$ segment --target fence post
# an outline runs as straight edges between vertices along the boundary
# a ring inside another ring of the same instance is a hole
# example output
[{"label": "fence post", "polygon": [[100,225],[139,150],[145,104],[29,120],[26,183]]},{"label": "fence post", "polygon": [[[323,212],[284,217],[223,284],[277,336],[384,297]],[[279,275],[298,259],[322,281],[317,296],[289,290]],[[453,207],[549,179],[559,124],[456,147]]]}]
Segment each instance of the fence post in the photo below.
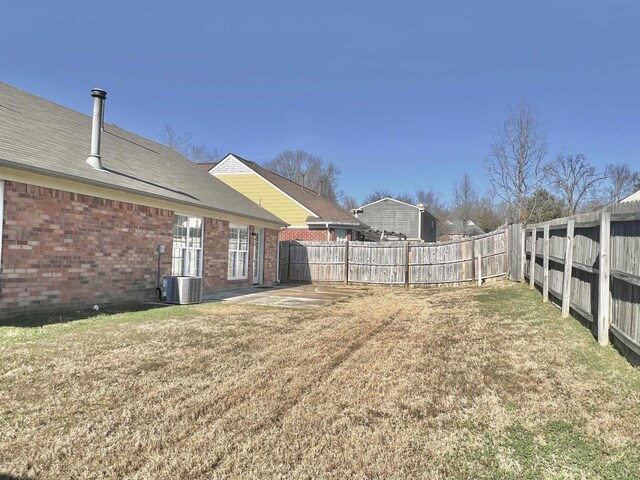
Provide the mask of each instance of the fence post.
[{"label": "fence post", "polygon": [[523,225],[519,224],[520,228],[519,233],[521,244],[520,255],[520,276],[519,280],[524,283],[525,279],[525,271],[524,273],[526,258],[526,231]]},{"label": "fence post", "polygon": [[504,230],[505,248],[505,269],[508,273],[507,278],[512,279],[514,275],[512,271],[513,269],[513,261],[511,257],[511,243],[510,238],[511,234],[510,227],[506,227],[508,228]]},{"label": "fence post", "polygon": [[404,267],[405,279],[405,286],[409,286],[409,242],[407,239],[405,249],[405,263]]},{"label": "fence post", "polygon": [[604,210],[601,214],[600,229],[599,260],[598,306],[598,340],[599,344],[604,346],[608,345],[610,300],[610,287],[609,283],[610,263],[609,248],[610,250],[610,212]]},{"label": "fence post", "polygon": [[570,219],[567,224],[567,228],[565,246],[565,256],[563,282],[563,288],[562,295],[563,293],[561,316],[564,318],[568,317],[570,312],[571,296],[572,263],[573,255],[574,219]]},{"label": "fence post", "polygon": [[291,240],[287,240],[287,272],[286,277],[287,275],[287,281],[291,281]]},{"label": "fence post", "polygon": [[477,274],[477,285],[479,288],[482,284],[482,255],[479,253],[476,260],[477,262],[477,266],[476,270]]},{"label": "fence post", "polygon": [[530,289],[534,289],[535,285],[535,277],[536,255],[536,244],[537,230],[534,228],[531,235],[531,249],[530,264],[529,281],[530,285]]},{"label": "fence post", "polygon": [[475,240],[470,238],[469,242],[471,246],[471,268],[472,270],[471,281],[472,283],[477,276],[476,273],[477,267],[476,263],[475,246]]},{"label": "fence post", "polygon": [[549,266],[550,244],[550,227],[548,221],[544,226],[543,253],[543,302],[548,302],[549,298]]},{"label": "fence post", "polygon": [[344,277],[344,283],[348,285],[348,279],[349,279],[348,275],[349,265],[349,240],[345,240],[345,253],[344,251],[345,258],[345,262],[344,266],[345,270]]}]

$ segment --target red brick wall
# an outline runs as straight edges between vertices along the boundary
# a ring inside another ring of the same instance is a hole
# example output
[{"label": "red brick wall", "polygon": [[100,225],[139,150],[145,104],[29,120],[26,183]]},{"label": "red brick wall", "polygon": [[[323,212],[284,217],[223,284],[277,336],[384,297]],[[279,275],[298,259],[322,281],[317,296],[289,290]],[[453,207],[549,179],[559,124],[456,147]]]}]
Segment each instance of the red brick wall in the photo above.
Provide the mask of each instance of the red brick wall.
[{"label": "red brick wall", "polygon": [[158,260],[157,248],[160,243],[166,245],[167,254],[161,255],[161,276],[169,273],[171,260],[173,212],[165,210],[7,181],[5,185],[5,193],[2,268],[0,275],[0,315],[5,316],[36,311],[83,307],[157,298],[156,291]]},{"label": "red brick wall", "polygon": [[279,230],[269,229],[264,229],[265,235],[264,247],[265,251],[264,260],[264,269],[263,267],[264,275],[263,280],[265,285],[274,285],[277,281],[277,260],[278,238]]},{"label": "red brick wall", "polygon": [[[316,229],[294,228],[287,228],[280,231],[280,240],[283,241],[289,240],[308,241],[327,241],[327,229]],[[330,228],[330,240],[335,242],[335,231]],[[353,236],[351,230],[348,230],[347,239],[351,240]]]},{"label": "red brick wall", "polygon": [[[228,256],[229,234],[229,222],[207,218],[205,221],[203,264],[203,293],[210,293],[222,288],[241,287],[252,286],[252,278],[253,237],[249,235],[249,255],[248,278],[241,280],[228,280]],[[250,233],[254,230],[250,226]]]},{"label": "red brick wall", "polygon": [[[8,317],[27,313],[90,307],[94,304],[105,305],[157,299],[158,245],[164,244],[167,252],[160,256],[160,277],[171,274],[173,211],[160,209],[7,181],[5,187],[2,268],[0,272],[0,317]],[[203,281],[205,294],[216,289],[252,285],[253,237],[250,237],[248,280],[227,281],[228,243],[229,225],[227,221],[204,218]],[[265,283],[274,283],[278,231],[265,229]]]},{"label": "red brick wall", "polygon": [[314,229],[312,230],[304,228],[287,228],[280,231],[280,240],[320,241],[327,241],[327,230]]}]

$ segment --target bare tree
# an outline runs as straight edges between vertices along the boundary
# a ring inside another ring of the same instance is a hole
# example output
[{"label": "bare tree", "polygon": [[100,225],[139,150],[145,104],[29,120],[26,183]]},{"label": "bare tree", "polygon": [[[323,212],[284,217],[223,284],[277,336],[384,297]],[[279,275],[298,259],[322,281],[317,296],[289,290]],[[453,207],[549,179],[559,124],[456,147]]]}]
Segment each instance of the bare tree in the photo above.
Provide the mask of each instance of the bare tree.
[{"label": "bare tree", "polygon": [[170,124],[165,124],[160,134],[160,142],[172,149],[176,151],[195,163],[205,163],[218,161],[221,156],[216,148],[212,150],[201,144],[193,144],[191,133],[178,133]]},{"label": "bare tree", "polygon": [[489,154],[484,158],[490,182],[496,194],[506,202],[516,214],[520,221],[525,221],[529,215],[527,208],[527,204],[533,193],[542,186],[545,174],[543,160],[547,153],[547,144],[546,137],[541,120],[535,112],[527,105],[523,103],[517,107],[508,109],[506,119],[498,128],[495,142],[491,145]]},{"label": "bare tree", "polygon": [[431,188],[427,189],[420,189],[415,193],[416,202],[423,205],[426,211],[435,216],[438,220],[436,227],[436,237],[439,238],[442,234],[447,234],[449,229],[446,222],[449,218],[449,210],[447,205],[441,200],[441,196]]},{"label": "bare tree", "polygon": [[609,203],[614,203],[618,202],[635,191],[640,178],[640,172],[634,171],[626,164],[608,164],[605,169],[606,183],[606,190],[605,194]]},{"label": "bare tree", "polygon": [[463,231],[463,235],[466,235],[466,231],[475,211],[478,210],[478,194],[470,179],[469,175],[465,173],[462,181],[454,186],[454,215],[462,221]]},{"label": "bare tree", "polygon": [[317,192],[326,197],[330,198],[334,201],[338,199],[338,191],[337,187],[339,171],[336,165],[331,162],[325,162],[320,158],[302,150],[292,151],[288,150],[281,153],[270,161],[266,162],[264,167],[286,178]]},{"label": "bare tree", "polygon": [[388,197],[394,198],[394,194],[390,191],[385,189],[375,189],[364,199],[363,204],[365,205],[376,201]]},{"label": "bare tree", "polygon": [[338,203],[340,207],[346,211],[349,211],[353,209],[356,209],[359,205],[356,199],[352,196],[348,195],[343,191],[341,191],[338,196]]},{"label": "bare tree", "polygon": [[404,192],[406,193],[403,193],[392,195],[392,199],[393,198],[400,201],[413,205],[417,203],[415,198],[414,195],[408,192]]},{"label": "bare tree", "polygon": [[439,218],[438,215],[447,210],[446,204],[441,200],[439,195],[430,188],[427,190],[423,190],[423,189],[416,191],[415,197],[417,202],[418,203],[423,205],[425,209],[434,215]]},{"label": "bare tree", "polygon": [[577,213],[581,204],[585,201],[589,195],[595,195],[599,186],[605,178],[605,174],[599,174],[594,167],[588,164],[584,155],[580,154],[575,155],[570,155],[558,154],[553,162],[550,162],[546,167],[546,172],[548,176],[551,188],[555,191],[560,201],[564,203],[564,215],[573,215]]}]

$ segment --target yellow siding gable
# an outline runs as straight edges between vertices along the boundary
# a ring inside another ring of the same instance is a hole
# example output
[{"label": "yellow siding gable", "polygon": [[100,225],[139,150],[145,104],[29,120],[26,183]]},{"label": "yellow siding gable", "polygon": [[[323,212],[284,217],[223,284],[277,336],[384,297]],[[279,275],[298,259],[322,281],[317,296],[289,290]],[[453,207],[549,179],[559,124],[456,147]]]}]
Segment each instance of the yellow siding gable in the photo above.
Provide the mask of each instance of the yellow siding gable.
[{"label": "yellow siding gable", "polygon": [[305,226],[307,217],[313,215],[310,211],[306,209],[276,188],[256,173],[238,173],[236,174],[215,174],[217,178],[260,205],[271,213],[293,226]]}]

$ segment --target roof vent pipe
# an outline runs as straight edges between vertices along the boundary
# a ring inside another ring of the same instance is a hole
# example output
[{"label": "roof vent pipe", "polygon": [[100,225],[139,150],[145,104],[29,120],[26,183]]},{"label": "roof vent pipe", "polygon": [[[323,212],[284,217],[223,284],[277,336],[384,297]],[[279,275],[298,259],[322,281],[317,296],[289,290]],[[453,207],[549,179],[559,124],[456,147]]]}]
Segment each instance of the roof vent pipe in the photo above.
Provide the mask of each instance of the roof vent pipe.
[{"label": "roof vent pipe", "polygon": [[86,160],[87,163],[97,170],[103,170],[100,153],[101,133],[103,128],[104,114],[104,103],[106,98],[107,92],[98,88],[93,88],[91,94],[94,99],[92,122],[91,151],[90,155]]}]

